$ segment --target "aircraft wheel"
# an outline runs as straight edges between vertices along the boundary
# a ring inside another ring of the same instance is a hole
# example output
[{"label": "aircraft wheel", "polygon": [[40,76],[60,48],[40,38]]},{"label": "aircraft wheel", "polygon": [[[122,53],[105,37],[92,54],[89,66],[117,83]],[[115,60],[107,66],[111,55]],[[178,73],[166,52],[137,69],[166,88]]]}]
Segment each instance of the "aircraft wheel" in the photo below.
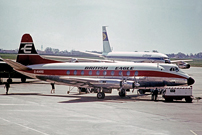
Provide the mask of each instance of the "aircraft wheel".
[{"label": "aircraft wheel", "polygon": [[165,102],[173,102],[173,98],[165,98]]},{"label": "aircraft wheel", "polygon": [[97,94],[97,98],[100,99],[104,99],[105,97],[105,93],[103,92],[98,92]]},{"label": "aircraft wheel", "polygon": [[125,97],[126,95],[126,94],[125,90],[121,90],[119,93],[120,98],[121,97]]},{"label": "aircraft wheel", "polygon": [[185,101],[188,103],[192,103],[192,98],[190,97],[186,98],[185,97]]},{"label": "aircraft wheel", "polygon": [[26,82],[26,78],[22,77],[24,78],[21,78],[21,82],[24,83]]},{"label": "aircraft wheel", "polygon": [[145,94],[145,91],[141,89],[139,91],[140,94]]},{"label": "aircraft wheel", "polygon": [[6,80],[8,81],[7,82],[10,84],[12,83],[12,79],[10,78]]}]

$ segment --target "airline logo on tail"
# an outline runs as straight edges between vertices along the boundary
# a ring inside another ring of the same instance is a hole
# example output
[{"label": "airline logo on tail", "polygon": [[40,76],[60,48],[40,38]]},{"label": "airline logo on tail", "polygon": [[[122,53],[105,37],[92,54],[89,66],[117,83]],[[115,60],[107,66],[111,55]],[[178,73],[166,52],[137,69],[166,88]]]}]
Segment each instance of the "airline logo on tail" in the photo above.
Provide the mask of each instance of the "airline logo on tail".
[{"label": "airline logo on tail", "polygon": [[105,32],[103,32],[103,41],[108,41],[107,33]]},{"label": "airline logo on tail", "polygon": [[111,50],[109,42],[107,33],[106,28],[106,26],[102,26],[103,40],[103,51],[102,55],[105,55],[109,53],[110,51],[111,53]]},{"label": "airline logo on tail", "polygon": [[25,44],[24,47],[23,47],[19,49],[23,51],[23,53],[30,54],[32,49],[32,44]]}]

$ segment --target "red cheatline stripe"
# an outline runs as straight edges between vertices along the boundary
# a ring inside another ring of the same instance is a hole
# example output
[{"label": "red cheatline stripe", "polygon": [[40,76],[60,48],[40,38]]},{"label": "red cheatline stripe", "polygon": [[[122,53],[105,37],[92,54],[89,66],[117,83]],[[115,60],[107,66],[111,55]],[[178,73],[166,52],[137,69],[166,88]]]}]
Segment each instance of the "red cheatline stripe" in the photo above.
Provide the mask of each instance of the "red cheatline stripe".
[{"label": "red cheatline stripe", "polygon": [[[122,76],[122,75],[119,75],[119,72],[122,71],[122,73],[125,78],[126,76],[131,77],[133,77],[136,71],[130,71],[130,75],[128,76],[127,73],[127,71],[120,70],[49,70],[37,69],[35,70],[26,71],[26,72],[31,73],[45,75],[53,75],[68,76],[66,75],[71,76]],[[138,71],[138,75],[137,76],[155,77],[161,77],[178,78],[182,78],[186,79],[186,78],[182,76],[169,73],[162,72],[156,71]],[[105,75],[103,75],[103,72],[105,71],[108,73]],[[111,75],[111,71],[114,71],[114,75]],[[93,74],[89,75],[89,71],[92,71],[92,73]],[[99,71],[99,75],[96,74],[97,71]],[[84,71],[84,74],[82,75],[82,71]],[[69,71],[69,74],[66,72]],[[76,74],[74,74],[75,72],[76,71]]]}]

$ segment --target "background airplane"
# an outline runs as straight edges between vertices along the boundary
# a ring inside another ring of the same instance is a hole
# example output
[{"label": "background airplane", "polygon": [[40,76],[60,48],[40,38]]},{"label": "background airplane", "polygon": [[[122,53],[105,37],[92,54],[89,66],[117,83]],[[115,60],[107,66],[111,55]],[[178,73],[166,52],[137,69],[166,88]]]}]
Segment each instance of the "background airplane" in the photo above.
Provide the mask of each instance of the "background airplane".
[{"label": "background airplane", "polygon": [[32,38],[29,34],[24,34],[22,38],[16,62],[9,60],[3,60],[7,63],[17,71],[23,74],[32,78],[36,78],[42,80],[52,83],[61,84],[77,87],[80,89],[89,89],[98,92],[97,98],[101,99],[105,97],[105,93],[111,93],[112,89],[118,89],[120,97],[124,97],[127,90],[136,88],[138,89],[142,87],[153,87],[151,88],[168,86],[187,85],[191,85],[194,83],[194,79],[187,74],[181,71],[177,66],[173,64],[157,63],[135,63],[129,62],[107,63],[100,63],[96,62],[86,63],[66,63],[59,61],[51,60],[43,58],[37,54],[36,50],[34,46]]},{"label": "background airplane", "polygon": [[106,60],[121,61],[130,61],[135,62],[148,63],[146,62],[153,63],[178,63],[176,64],[180,67],[179,68],[187,69],[190,68],[190,64],[189,64],[184,61],[193,61],[191,60],[180,60],[170,61],[169,57],[166,55],[162,53],[154,52],[113,52],[110,45],[108,36],[106,28],[106,26],[104,26],[102,27],[103,39],[103,50],[102,54],[87,52],[81,52],[85,53],[101,57],[105,58]]},{"label": "background airplane", "polygon": [[30,79],[30,78],[22,74],[17,72],[9,65],[0,58],[0,80],[1,80],[0,82],[3,83],[1,79],[2,78],[8,78],[7,81],[8,83],[12,83],[12,78],[21,78],[21,82],[26,82],[27,77],[28,78]]}]

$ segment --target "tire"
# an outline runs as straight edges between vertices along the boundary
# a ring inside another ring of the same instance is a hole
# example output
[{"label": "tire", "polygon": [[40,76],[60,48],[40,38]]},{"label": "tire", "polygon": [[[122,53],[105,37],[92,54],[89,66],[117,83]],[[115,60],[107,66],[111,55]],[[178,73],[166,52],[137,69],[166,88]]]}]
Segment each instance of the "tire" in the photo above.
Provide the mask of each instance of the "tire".
[{"label": "tire", "polygon": [[173,102],[173,98],[165,98],[165,102]]},{"label": "tire", "polygon": [[12,79],[10,78],[6,80],[8,81],[7,82],[10,84],[12,83]]},{"label": "tire", "polygon": [[192,98],[190,97],[186,98],[185,97],[185,101],[188,103],[192,103]]},{"label": "tire", "polygon": [[24,83],[26,82],[26,78],[22,77],[24,78],[21,78],[21,82]]},{"label": "tire", "polygon": [[120,93],[119,91],[119,96],[122,98],[126,96],[126,92],[122,90],[121,91]]},{"label": "tire", "polygon": [[97,98],[100,99],[104,99],[105,97],[105,93],[103,92],[98,92],[97,94]]},{"label": "tire", "polygon": [[140,94],[145,94],[145,91],[141,89],[139,91]]}]

